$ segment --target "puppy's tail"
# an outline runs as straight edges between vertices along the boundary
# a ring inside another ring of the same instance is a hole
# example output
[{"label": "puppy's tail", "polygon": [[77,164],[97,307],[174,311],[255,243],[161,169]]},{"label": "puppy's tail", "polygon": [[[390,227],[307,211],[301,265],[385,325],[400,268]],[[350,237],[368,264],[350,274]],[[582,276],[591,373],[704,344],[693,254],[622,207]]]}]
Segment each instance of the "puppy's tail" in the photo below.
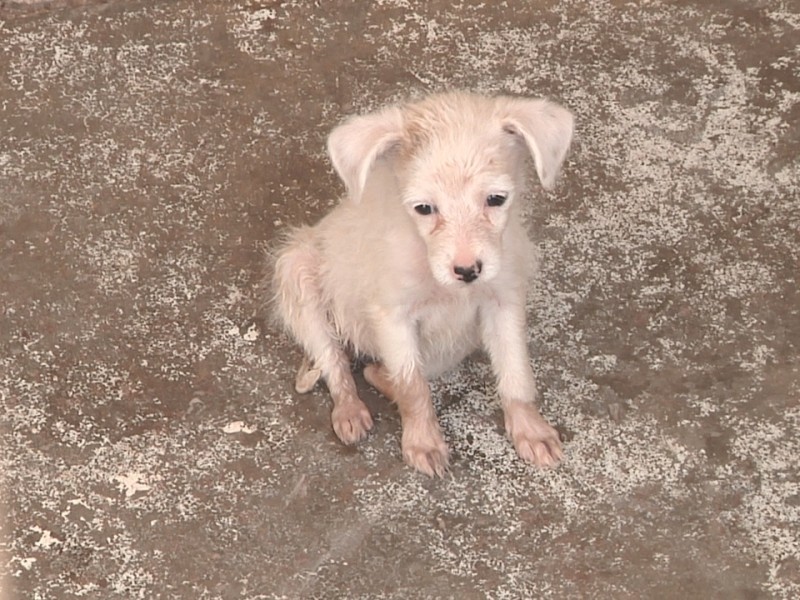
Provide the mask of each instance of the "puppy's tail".
[{"label": "puppy's tail", "polygon": [[269,316],[272,323],[291,333],[291,325],[296,317],[296,310],[315,290],[319,255],[314,242],[311,226],[302,226],[287,231],[275,242],[267,248],[261,295],[264,301],[265,314]]},{"label": "puppy's tail", "polygon": [[315,317],[322,305],[318,281],[318,270],[320,266],[320,255],[316,245],[311,227],[305,226],[290,230],[267,250],[266,266],[262,285],[266,311],[274,324],[280,326],[304,346],[306,354],[296,376],[295,388],[300,394],[310,391],[321,376],[321,372],[308,357],[314,353],[309,342],[321,332],[307,331],[316,319],[308,317]]}]

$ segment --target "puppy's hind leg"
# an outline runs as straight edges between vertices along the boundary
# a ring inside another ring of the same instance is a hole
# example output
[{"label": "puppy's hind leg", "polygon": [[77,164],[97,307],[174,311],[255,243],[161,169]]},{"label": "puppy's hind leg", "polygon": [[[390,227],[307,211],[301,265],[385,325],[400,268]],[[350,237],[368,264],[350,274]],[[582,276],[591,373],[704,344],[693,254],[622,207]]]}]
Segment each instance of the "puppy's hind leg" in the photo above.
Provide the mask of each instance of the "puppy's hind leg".
[{"label": "puppy's hind leg", "polygon": [[333,325],[327,317],[319,285],[318,272],[321,258],[314,242],[312,228],[301,228],[294,232],[289,240],[278,253],[274,266],[273,278],[274,300],[276,312],[287,329],[302,346],[313,367],[320,370],[331,394],[333,402],[332,423],[336,435],[346,444],[353,444],[364,438],[373,425],[372,418],[366,405],[358,397],[347,354],[338,339]]}]

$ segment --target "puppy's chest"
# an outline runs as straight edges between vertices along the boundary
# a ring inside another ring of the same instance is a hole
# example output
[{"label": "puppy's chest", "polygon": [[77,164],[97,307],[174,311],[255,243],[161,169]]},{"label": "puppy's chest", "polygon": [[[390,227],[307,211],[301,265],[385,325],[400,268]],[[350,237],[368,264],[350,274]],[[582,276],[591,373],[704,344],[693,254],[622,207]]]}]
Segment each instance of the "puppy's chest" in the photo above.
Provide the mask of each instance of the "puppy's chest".
[{"label": "puppy's chest", "polygon": [[411,317],[418,325],[419,332],[422,337],[432,340],[439,338],[446,338],[450,339],[463,336],[472,337],[479,323],[479,311],[481,296],[477,294],[466,295],[437,293],[421,300],[414,304],[411,311]]}]

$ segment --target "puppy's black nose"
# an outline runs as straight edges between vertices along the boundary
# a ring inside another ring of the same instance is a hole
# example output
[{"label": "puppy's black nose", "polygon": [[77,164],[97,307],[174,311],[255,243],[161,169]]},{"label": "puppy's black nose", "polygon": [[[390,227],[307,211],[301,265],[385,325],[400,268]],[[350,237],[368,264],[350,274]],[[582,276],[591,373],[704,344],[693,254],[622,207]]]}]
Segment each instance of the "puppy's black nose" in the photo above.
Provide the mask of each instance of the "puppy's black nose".
[{"label": "puppy's black nose", "polygon": [[482,263],[479,259],[474,265],[468,267],[456,266],[454,267],[454,271],[457,276],[457,278],[467,283],[469,283],[477,279],[482,269]]}]

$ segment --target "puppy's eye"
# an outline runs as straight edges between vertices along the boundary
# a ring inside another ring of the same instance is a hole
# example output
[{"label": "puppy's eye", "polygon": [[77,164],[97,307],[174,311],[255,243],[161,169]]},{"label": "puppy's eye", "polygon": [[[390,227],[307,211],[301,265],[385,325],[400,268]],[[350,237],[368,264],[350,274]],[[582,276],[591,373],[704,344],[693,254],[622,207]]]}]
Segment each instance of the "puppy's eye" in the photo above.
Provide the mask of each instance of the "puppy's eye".
[{"label": "puppy's eye", "polygon": [[497,207],[502,206],[505,202],[508,197],[504,194],[492,194],[487,197],[487,205],[491,207]]},{"label": "puppy's eye", "polygon": [[414,210],[419,214],[425,216],[431,215],[434,211],[434,207],[430,204],[424,204],[420,204],[414,205]]}]

